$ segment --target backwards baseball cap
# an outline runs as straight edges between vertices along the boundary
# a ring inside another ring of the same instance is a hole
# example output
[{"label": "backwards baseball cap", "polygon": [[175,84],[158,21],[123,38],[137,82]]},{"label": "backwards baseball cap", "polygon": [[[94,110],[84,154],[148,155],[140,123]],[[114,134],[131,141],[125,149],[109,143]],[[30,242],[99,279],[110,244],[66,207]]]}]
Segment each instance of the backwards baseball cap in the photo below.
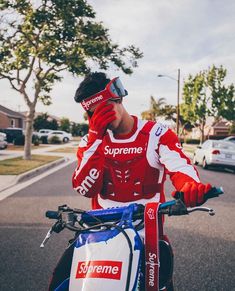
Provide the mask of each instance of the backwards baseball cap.
[{"label": "backwards baseball cap", "polygon": [[110,99],[116,100],[114,99],[119,99],[127,95],[128,94],[127,90],[125,90],[119,78],[120,77],[117,77],[113,79],[106,85],[105,89],[87,98],[81,102],[82,107],[87,111],[93,106]]}]

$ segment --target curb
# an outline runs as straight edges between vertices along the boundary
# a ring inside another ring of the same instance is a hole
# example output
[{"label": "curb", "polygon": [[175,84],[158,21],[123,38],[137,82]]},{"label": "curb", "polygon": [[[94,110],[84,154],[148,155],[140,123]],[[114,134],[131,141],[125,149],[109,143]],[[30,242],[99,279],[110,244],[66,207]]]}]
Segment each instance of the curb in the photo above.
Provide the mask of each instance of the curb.
[{"label": "curb", "polygon": [[18,183],[23,182],[29,179],[39,175],[44,172],[53,168],[61,164],[69,161],[70,159],[66,157],[67,158],[62,158],[47,164],[26,172],[16,176],[12,183],[1,189],[0,188],[0,192],[1,192],[10,188]]},{"label": "curb", "polygon": [[17,176],[16,181],[16,183],[22,182],[28,179],[38,175],[48,170],[69,160],[68,158],[63,158],[59,159],[50,163],[46,164],[34,169],[27,172],[21,174]]}]

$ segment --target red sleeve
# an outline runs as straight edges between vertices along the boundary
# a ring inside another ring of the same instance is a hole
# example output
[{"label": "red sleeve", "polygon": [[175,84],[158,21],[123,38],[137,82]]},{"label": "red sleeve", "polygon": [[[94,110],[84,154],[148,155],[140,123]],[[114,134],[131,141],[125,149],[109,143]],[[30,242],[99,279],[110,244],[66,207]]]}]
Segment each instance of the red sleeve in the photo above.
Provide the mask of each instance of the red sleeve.
[{"label": "red sleeve", "polygon": [[80,194],[87,197],[95,197],[100,191],[103,185],[104,154],[102,148],[102,140],[96,139],[91,145],[87,146],[86,137],[85,137],[80,144],[77,151],[78,165],[73,174],[72,180],[73,188]]},{"label": "red sleeve", "polygon": [[160,137],[159,144],[157,151],[159,155],[159,161],[164,165],[167,174],[169,174],[171,180],[176,190],[180,190],[184,184],[184,183],[189,182],[200,182],[197,170],[191,163],[190,159],[186,156],[182,150],[182,147],[179,141],[177,135],[173,131],[169,129]]}]

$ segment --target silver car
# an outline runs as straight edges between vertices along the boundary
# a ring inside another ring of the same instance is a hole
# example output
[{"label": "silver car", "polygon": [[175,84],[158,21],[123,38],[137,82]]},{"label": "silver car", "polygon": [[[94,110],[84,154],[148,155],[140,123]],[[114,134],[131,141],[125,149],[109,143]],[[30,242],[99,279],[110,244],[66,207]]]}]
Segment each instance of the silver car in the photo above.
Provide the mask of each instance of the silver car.
[{"label": "silver car", "polygon": [[196,166],[197,164],[201,165],[205,169],[206,169],[210,166],[219,166],[225,168],[230,168],[234,170],[235,170],[235,144],[229,141],[219,140],[206,140],[202,145],[198,146],[198,147],[194,153],[193,158],[193,162]]},{"label": "silver car", "polygon": [[48,140],[50,143],[50,141],[55,135],[59,140],[60,141],[66,143],[72,140],[72,134],[70,133],[66,133],[68,132],[57,130],[53,130],[55,131],[51,131],[48,135]]},{"label": "silver car", "polygon": [[8,145],[7,140],[7,138],[5,133],[0,132],[0,149],[6,149]]}]

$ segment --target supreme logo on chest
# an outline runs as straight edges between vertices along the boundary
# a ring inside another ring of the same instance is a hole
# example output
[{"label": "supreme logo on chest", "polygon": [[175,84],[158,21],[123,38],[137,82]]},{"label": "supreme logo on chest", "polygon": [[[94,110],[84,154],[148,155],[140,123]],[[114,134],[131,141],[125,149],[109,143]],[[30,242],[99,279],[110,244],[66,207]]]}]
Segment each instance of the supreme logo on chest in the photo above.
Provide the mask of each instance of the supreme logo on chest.
[{"label": "supreme logo on chest", "polygon": [[136,156],[140,155],[144,152],[144,148],[143,146],[129,147],[111,147],[108,145],[107,144],[104,148],[104,153],[107,157],[111,157],[116,158],[124,156]]}]

